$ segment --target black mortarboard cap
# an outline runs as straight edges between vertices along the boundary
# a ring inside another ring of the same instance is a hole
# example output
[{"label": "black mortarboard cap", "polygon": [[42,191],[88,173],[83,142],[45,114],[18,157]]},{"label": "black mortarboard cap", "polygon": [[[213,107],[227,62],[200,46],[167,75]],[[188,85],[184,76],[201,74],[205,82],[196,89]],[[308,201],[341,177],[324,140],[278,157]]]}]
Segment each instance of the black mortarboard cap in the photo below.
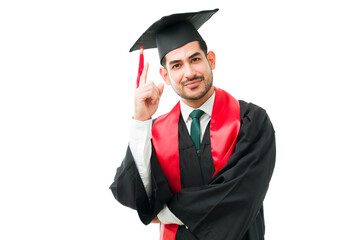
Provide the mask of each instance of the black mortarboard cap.
[{"label": "black mortarboard cap", "polygon": [[207,10],[198,12],[184,13],[175,14],[163,17],[159,20],[152,24],[141,36],[130,49],[130,52],[137,50],[142,46],[146,49],[154,48],[158,48],[159,56],[161,61],[164,56],[169,52],[186,44],[193,41],[204,41],[200,35],[197,30],[220,9],[215,9],[213,10]]}]

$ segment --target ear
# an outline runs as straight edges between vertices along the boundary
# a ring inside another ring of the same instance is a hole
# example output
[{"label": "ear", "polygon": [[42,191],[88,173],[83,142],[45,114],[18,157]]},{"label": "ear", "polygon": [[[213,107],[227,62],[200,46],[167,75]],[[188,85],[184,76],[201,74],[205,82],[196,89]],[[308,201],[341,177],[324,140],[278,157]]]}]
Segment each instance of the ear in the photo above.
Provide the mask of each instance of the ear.
[{"label": "ear", "polygon": [[165,82],[166,84],[170,85],[170,81],[169,76],[167,70],[163,67],[161,67],[160,70],[160,74]]},{"label": "ear", "polygon": [[215,69],[216,57],[214,52],[213,51],[209,51],[207,55],[207,58],[211,68],[213,70]]}]

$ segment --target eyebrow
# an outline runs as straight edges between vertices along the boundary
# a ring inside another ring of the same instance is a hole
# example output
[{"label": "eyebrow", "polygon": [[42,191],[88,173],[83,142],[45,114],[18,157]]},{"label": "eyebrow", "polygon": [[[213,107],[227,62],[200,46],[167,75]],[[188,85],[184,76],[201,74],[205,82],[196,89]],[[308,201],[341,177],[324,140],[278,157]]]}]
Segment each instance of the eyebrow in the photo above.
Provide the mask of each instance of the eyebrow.
[{"label": "eyebrow", "polygon": [[[195,57],[201,55],[201,53],[199,52],[195,52],[195,53],[188,57],[188,59],[194,58]],[[181,60],[173,60],[169,62],[169,65],[175,64],[181,62]]]}]

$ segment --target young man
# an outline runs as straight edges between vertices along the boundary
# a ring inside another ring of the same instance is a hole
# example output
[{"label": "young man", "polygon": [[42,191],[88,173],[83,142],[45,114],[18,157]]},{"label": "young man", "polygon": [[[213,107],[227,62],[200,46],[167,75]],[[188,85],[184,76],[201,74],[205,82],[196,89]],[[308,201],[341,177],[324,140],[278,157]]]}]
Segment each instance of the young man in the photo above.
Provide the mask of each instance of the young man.
[{"label": "young man", "polygon": [[136,209],[143,224],[161,222],[161,239],[167,240],[182,239],[231,240],[240,239],[263,240],[265,230],[262,204],[269,185],[275,162],[275,139],[273,127],[265,111],[254,104],[238,101],[225,91],[213,86],[213,76],[216,60],[214,52],[207,52],[206,43],[196,30],[215,13],[216,9],[211,11],[170,15],[159,20],[150,27],[139,40],[153,48],[155,42],[158,49],[162,66],[160,73],[166,84],[170,84],[181,100],[170,112],[154,120],[151,118],[157,109],[164,87],[163,83],[156,86],[146,79],[149,65],[146,64],[138,87],[135,92],[135,111],[128,150],[122,164],[118,169],[114,182],[110,187],[116,199],[124,205]]}]

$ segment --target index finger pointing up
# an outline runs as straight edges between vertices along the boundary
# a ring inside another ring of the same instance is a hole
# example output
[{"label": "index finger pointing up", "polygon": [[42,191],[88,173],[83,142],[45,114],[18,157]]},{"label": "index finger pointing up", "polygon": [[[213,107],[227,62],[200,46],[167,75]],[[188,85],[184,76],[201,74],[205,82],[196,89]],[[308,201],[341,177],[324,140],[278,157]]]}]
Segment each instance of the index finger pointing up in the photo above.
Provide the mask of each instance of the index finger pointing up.
[{"label": "index finger pointing up", "polygon": [[139,85],[143,85],[146,84],[147,75],[149,66],[149,64],[150,63],[146,62],[142,73],[140,79]]}]

